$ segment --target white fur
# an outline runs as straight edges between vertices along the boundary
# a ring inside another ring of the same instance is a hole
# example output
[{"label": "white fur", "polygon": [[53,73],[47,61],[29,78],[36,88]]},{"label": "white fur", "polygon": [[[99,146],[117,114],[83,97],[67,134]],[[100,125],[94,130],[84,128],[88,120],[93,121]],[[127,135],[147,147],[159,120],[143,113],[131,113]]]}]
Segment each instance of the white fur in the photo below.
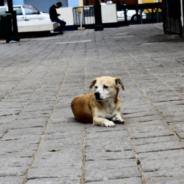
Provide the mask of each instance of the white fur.
[{"label": "white fur", "polygon": [[106,120],[103,125],[103,126],[108,127],[114,127],[115,126],[114,122]]},{"label": "white fur", "polygon": [[113,127],[115,126],[114,122],[117,123],[124,123],[124,121],[121,116],[121,102],[119,97],[118,99],[118,95],[120,88],[119,89],[120,85],[123,90],[124,90],[124,86],[123,82],[120,77],[115,78],[110,76],[105,76],[101,77],[98,77],[94,79],[89,87],[91,89],[93,86],[95,90],[94,93],[90,93],[85,95],[79,95],[74,98],[71,104],[72,110],[77,120],[85,123],[89,122],[93,122],[94,127],[95,126],[100,126]]},{"label": "white fur", "polygon": [[98,82],[95,84],[95,92],[99,92],[100,94],[100,98],[103,100],[108,99],[112,99],[112,96],[116,95],[115,94],[115,93],[114,89],[110,88],[110,87],[106,89],[104,89],[104,87],[105,83],[101,84]]},{"label": "white fur", "polygon": [[112,118],[113,121],[117,121],[124,122],[123,118],[122,118],[120,113],[119,112],[116,114],[117,115]]}]

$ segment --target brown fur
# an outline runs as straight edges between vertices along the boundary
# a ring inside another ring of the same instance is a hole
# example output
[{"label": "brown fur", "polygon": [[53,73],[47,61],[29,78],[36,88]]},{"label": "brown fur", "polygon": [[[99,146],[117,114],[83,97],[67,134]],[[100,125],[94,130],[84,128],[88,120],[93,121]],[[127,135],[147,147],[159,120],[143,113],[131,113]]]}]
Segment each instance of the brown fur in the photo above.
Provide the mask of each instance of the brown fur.
[{"label": "brown fur", "polygon": [[108,119],[108,116],[114,116],[113,113],[116,115],[115,111],[116,112],[119,112],[121,109],[121,103],[119,98],[118,97],[119,89],[118,85],[121,85],[124,90],[124,86],[122,81],[120,78],[104,77],[100,77],[102,78],[97,78],[93,80],[90,86],[91,89],[95,84],[98,81],[100,85],[105,81],[108,86],[112,89],[114,90],[114,94],[115,94],[112,99],[114,100],[111,102],[115,104],[113,106],[112,113],[107,111],[109,111],[108,105],[110,106],[112,105],[107,103],[109,102],[101,101],[97,101],[95,98],[94,93],[90,93],[85,95],[79,95],[74,98],[71,104],[71,107],[74,115],[77,120],[84,123],[92,123],[95,125],[101,125],[101,127],[104,123],[104,119],[99,116],[97,112],[96,114],[97,110],[103,116],[103,114],[108,114],[104,116],[104,118]]}]

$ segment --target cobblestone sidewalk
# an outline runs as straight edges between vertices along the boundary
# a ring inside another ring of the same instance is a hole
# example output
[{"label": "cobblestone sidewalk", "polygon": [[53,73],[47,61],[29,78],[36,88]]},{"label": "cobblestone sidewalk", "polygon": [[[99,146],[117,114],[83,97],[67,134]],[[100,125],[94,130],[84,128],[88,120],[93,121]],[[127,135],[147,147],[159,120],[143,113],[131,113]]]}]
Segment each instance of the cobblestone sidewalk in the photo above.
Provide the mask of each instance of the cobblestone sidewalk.
[{"label": "cobblestone sidewalk", "polygon": [[[160,24],[153,24],[149,25],[139,25],[109,29],[99,32],[91,30],[68,32],[60,36],[26,39],[22,39],[20,43],[12,44],[4,44],[4,41],[0,41],[0,145],[0,184],[82,184],[86,183],[97,184],[184,184],[184,178],[184,77],[184,42],[181,38],[163,35]],[[82,93],[89,93],[89,85],[94,77],[108,75],[122,78],[125,85],[125,91],[120,92],[123,114],[125,121],[125,125],[118,125],[114,128],[94,127],[90,124],[83,124],[75,121],[70,108],[70,103],[75,96]]]}]

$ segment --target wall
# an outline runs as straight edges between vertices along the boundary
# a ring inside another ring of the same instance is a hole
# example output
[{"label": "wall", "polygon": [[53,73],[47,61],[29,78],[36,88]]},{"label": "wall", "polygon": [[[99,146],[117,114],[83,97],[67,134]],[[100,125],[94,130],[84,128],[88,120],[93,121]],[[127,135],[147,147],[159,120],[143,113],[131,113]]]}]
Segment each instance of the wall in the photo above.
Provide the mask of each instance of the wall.
[{"label": "wall", "polygon": [[102,19],[102,23],[116,23],[117,21],[117,13],[116,4],[108,4],[110,5],[105,5],[101,6]]},{"label": "wall", "polygon": [[[162,0],[143,0],[143,3],[155,3],[162,2]],[[152,9],[149,9],[149,12],[148,10],[144,10],[144,13],[148,13],[152,12]],[[160,10],[159,8],[159,12],[162,12],[161,8]],[[154,10],[154,12],[155,12],[155,11]]]},{"label": "wall", "polygon": [[60,15],[58,18],[65,21],[67,26],[72,25],[74,25],[73,16],[73,8],[72,7],[68,7],[66,8],[61,8],[57,9],[57,11]]},{"label": "wall", "polygon": [[68,0],[68,6],[71,7],[75,7],[79,6],[79,0]]},{"label": "wall", "polygon": [[[117,23],[117,13],[116,4],[113,4],[109,5],[101,6],[102,18],[102,23]],[[74,25],[73,11],[73,7],[68,7],[66,8],[61,8],[57,9],[57,12],[62,15],[58,17],[60,19],[65,21],[67,26],[71,26]]]},{"label": "wall", "polygon": [[138,4],[142,4],[143,2],[143,0],[138,0]]},{"label": "wall", "polygon": [[143,0],[143,3],[157,3],[162,1],[160,0],[161,1],[158,0]]},{"label": "wall", "polygon": [[[123,4],[124,1],[127,5],[134,4],[138,4],[138,0],[116,0],[112,0],[113,3],[117,3],[117,1],[121,2],[119,3],[122,4]],[[95,0],[88,0],[89,4],[90,5],[94,5],[95,4]],[[84,5],[86,5],[86,0],[83,0]],[[106,1],[105,0],[105,2],[106,2]]]},{"label": "wall", "polygon": [[[95,5],[95,0],[88,0],[89,5]],[[87,5],[86,0],[83,0],[83,4],[86,5]]]},{"label": "wall", "polygon": [[118,1],[121,3],[119,4],[123,4],[123,2],[127,5],[138,4],[138,0],[118,0],[113,0],[114,3],[118,3],[116,2]]},{"label": "wall", "polygon": [[20,5],[24,4],[24,0],[13,0],[13,5]]},{"label": "wall", "polygon": [[49,10],[50,6],[58,2],[58,1],[62,2],[63,6],[64,7],[68,7],[68,0],[24,0],[24,4],[32,5],[39,9],[40,10],[46,13],[49,13]]},{"label": "wall", "polygon": [[83,0],[79,0],[79,6],[83,6],[84,4],[83,5]]}]

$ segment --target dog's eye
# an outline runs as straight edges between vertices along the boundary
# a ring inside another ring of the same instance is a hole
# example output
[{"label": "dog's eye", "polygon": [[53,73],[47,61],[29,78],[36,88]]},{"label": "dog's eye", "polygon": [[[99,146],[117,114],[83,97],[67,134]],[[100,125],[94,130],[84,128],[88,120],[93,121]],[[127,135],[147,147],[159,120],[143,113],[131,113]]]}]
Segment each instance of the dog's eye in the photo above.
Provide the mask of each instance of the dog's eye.
[{"label": "dog's eye", "polygon": [[108,86],[104,85],[104,89],[108,89]]},{"label": "dog's eye", "polygon": [[95,90],[96,89],[99,87],[95,86]]}]

